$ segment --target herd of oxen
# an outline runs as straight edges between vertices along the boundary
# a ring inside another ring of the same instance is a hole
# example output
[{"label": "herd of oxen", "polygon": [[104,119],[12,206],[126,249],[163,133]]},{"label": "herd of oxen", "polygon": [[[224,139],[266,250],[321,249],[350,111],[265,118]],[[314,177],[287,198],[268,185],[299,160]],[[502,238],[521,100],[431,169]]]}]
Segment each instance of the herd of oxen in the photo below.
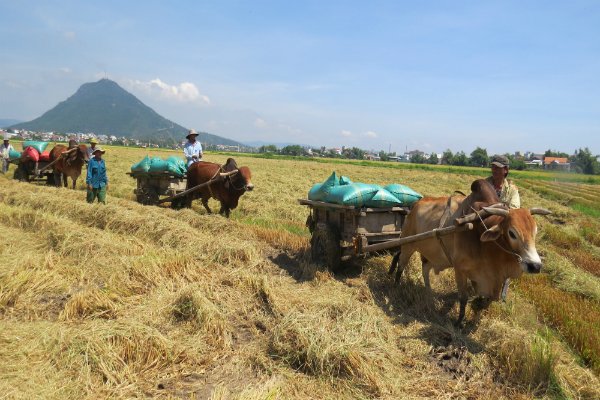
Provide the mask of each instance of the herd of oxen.
[{"label": "herd of oxen", "polygon": [[[479,179],[472,182],[470,195],[456,195],[448,197],[424,197],[413,206],[403,225],[401,237],[406,237],[450,226],[467,215],[476,216],[472,221],[474,228],[470,230],[463,230],[447,236],[427,239],[403,245],[395,254],[390,265],[389,273],[396,271],[396,284],[400,280],[402,273],[413,253],[419,252],[422,263],[422,271],[425,287],[430,289],[430,271],[437,273],[448,268],[453,268],[459,297],[459,325],[463,322],[468,297],[471,292],[488,300],[498,300],[506,295],[507,286],[510,279],[519,277],[522,273],[540,273],[543,263],[536,249],[537,224],[532,216],[536,214],[547,215],[550,211],[539,208],[509,209],[501,203],[495,190],[485,179]],[[231,210],[236,208],[240,197],[247,191],[253,190],[250,168],[238,166],[231,157],[224,165],[208,162],[196,162],[189,167],[187,175],[187,189],[209,181],[215,182],[189,194],[184,200],[183,205],[190,208],[193,199],[200,199],[207,212],[212,213],[207,202],[213,197],[221,203],[220,213],[228,217]],[[67,177],[73,179],[73,189],[88,158],[87,146],[82,144],[71,148],[57,144],[50,153],[50,161],[58,160],[53,166],[54,184],[67,186]],[[238,171],[222,179],[215,179],[221,172]],[[23,159],[21,167],[33,160]]]}]

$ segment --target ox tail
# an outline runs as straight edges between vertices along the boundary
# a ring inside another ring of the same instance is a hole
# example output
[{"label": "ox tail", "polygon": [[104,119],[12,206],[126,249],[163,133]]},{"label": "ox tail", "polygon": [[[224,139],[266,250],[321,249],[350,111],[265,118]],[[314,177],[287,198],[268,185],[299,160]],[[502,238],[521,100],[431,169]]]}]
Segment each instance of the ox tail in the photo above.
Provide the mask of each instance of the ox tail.
[{"label": "ox tail", "polygon": [[399,259],[401,254],[401,250],[399,250],[394,256],[392,259],[389,269],[388,274],[392,275],[397,268],[398,270],[396,274],[395,282],[396,284],[399,282],[402,272],[403,268],[399,268]]}]

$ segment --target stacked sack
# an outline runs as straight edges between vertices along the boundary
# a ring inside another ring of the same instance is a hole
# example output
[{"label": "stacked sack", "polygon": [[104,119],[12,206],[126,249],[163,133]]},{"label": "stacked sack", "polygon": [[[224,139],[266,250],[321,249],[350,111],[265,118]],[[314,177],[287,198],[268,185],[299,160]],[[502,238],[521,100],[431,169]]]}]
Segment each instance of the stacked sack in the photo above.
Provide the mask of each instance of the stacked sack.
[{"label": "stacked sack", "polygon": [[147,156],[139,162],[131,166],[131,172],[168,172],[178,177],[183,177],[187,171],[186,163],[181,159],[175,156],[171,156],[164,160],[159,157],[155,157],[151,158]]},{"label": "stacked sack", "polygon": [[15,151],[9,153],[9,158],[19,158],[23,157],[27,158],[36,162],[40,161],[49,161],[49,152],[45,150],[48,145],[48,142],[40,141],[24,141],[22,145],[23,147],[23,152],[19,153]]},{"label": "stacked sack", "polygon": [[398,184],[391,184],[384,187],[375,184],[355,183],[345,176],[338,177],[335,171],[331,176],[322,183],[315,184],[310,190],[308,196],[309,200],[321,201],[343,205],[348,205],[358,207],[385,208],[387,207],[402,206],[409,207],[424,196],[404,185]]}]

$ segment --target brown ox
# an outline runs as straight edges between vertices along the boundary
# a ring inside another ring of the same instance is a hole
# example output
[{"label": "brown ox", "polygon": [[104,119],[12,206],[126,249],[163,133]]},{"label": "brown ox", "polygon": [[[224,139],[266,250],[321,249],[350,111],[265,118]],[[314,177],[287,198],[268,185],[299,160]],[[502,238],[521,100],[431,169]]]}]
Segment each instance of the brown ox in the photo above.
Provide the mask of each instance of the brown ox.
[{"label": "brown ox", "polygon": [[[240,196],[247,191],[252,191],[254,187],[251,181],[251,172],[249,168],[244,166],[238,168],[234,158],[229,158],[225,165],[221,166],[215,163],[207,162],[198,162],[191,165],[188,170],[187,175],[187,189],[209,181],[215,179],[213,183],[187,195],[186,202],[186,207],[191,207],[191,203],[193,199],[201,198],[202,203],[209,214],[212,212],[208,205],[208,201],[211,197],[216,199],[222,204],[219,213],[229,217],[231,210],[237,207]],[[228,172],[238,169],[238,173],[223,178],[219,178],[219,173]]]},{"label": "brown ox", "polygon": [[[89,157],[87,153],[87,147],[84,143],[70,149],[63,145],[56,145],[50,153],[50,161],[58,160],[53,167],[55,185],[60,188],[61,184],[61,175],[64,187],[68,187],[67,177],[71,178],[73,182],[73,189],[75,189],[77,180],[81,174],[82,168],[87,160],[89,162]],[[70,152],[61,158],[61,155],[67,151]]]},{"label": "brown ox", "polygon": [[[458,324],[463,321],[468,295],[468,279],[472,282],[477,295],[493,300],[499,300],[505,282],[509,278],[517,278],[523,273],[539,273],[542,267],[542,262],[536,250],[535,241],[537,226],[531,214],[548,214],[548,211],[539,209],[519,209],[485,208],[492,214],[481,221],[475,222],[475,229],[459,232],[438,239],[434,238],[403,245],[400,252],[395,255],[390,266],[390,274],[398,267],[396,282],[398,282],[404,268],[415,251],[420,252],[422,263],[422,270],[425,286],[430,289],[429,274],[432,269],[437,273],[447,268],[454,267],[456,284],[458,289],[460,306]],[[456,196],[449,198],[424,198],[417,202],[406,219],[402,231],[402,238],[438,228],[442,226],[452,226],[456,219],[483,207],[498,204],[499,200],[495,191],[489,183],[482,179],[473,182],[470,196]],[[440,224],[444,217],[445,223]]]}]

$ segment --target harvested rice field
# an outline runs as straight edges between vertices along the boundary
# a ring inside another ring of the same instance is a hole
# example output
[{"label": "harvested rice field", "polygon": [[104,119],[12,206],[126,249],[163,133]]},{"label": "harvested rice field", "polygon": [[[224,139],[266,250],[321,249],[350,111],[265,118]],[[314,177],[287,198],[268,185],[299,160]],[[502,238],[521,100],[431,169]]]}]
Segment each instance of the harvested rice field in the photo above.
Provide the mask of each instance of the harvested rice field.
[{"label": "harvested rice field", "polygon": [[[460,330],[453,325],[458,313],[453,273],[449,269],[432,278],[433,294],[423,286],[419,260],[414,256],[399,286],[386,274],[391,255],[371,257],[351,263],[335,275],[312,264],[308,256],[310,234],[305,226],[308,210],[297,203],[314,183],[323,181],[334,170],[357,181],[381,184],[402,183],[425,195],[446,196],[457,190],[468,191],[475,172],[409,168],[384,168],[380,166],[235,156],[238,165],[251,167],[255,189],[243,195],[230,219],[208,214],[197,200],[191,209],[177,211],[164,207],[139,205],[134,199],[135,181],[125,173],[148,152],[144,149],[109,147],[105,156],[110,182],[107,205],[86,204],[83,180],[75,190],[14,181],[11,173],[0,177],[0,388],[1,397],[20,399],[175,398],[218,399],[337,399],[406,398],[467,399],[600,398],[600,218],[595,213],[600,203],[600,185],[561,182],[514,174],[524,207],[540,206],[552,210],[552,216],[538,217],[538,249],[545,262],[543,273],[513,280],[507,300],[477,312],[469,305],[466,326]],[[224,164],[228,155],[208,153],[204,159]],[[172,156],[170,151],[152,151],[149,155]],[[218,210],[218,204],[211,199],[211,208]]]}]

